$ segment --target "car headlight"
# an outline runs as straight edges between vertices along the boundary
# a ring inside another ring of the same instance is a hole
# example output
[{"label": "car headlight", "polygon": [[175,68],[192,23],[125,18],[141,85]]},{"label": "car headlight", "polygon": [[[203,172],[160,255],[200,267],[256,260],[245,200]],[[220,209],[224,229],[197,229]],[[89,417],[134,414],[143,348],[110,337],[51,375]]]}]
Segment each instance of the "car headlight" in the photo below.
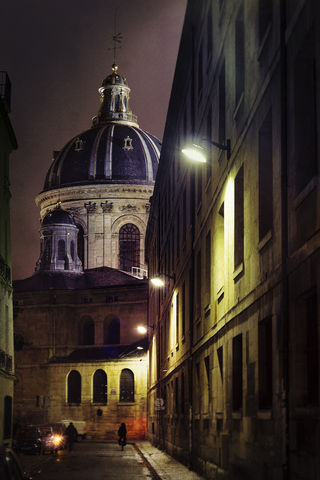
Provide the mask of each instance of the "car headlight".
[{"label": "car headlight", "polygon": [[61,435],[54,435],[52,439],[53,440],[53,444],[56,446],[57,446],[62,442],[63,438]]}]

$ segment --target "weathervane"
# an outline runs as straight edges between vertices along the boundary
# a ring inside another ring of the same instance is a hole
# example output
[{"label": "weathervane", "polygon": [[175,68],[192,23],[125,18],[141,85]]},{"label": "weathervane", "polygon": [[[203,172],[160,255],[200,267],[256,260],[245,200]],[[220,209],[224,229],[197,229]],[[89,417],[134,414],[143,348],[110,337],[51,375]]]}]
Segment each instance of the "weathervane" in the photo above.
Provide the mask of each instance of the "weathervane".
[{"label": "weathervane", "polygon": [[[122,38],[122,33],[120,32],[117,33],[117,19],[118,9],[115,10],[114,21],[114,33],[112,38],[113,42],[113,48],[112,46],[113,52],[113,61],[114,67],[116,64],[116,50],[121,48],[121,44],[123,37]],[[111,49],[112,48],[108,49],[111,50]]]}]

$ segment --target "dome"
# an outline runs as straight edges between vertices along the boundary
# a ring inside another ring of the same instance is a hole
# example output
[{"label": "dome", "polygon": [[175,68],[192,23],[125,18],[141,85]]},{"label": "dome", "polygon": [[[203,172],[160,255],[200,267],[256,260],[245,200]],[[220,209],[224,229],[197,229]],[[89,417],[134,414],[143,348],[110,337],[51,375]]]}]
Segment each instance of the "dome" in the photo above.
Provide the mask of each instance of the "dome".
[{"label": "dome", "polygon": [[112,122],[107,124],[99,125],[88,130],[73,138],[57,155],[49,169],[45,180],[44,191],[68,186],[106,183],[137,184],[153,185],[156,177],[161,145],[159,140],[148,133],[134,126]]},{"label": "dome", "polygon": [[48,212],[45,216],[42,222],[42,227],[59,224],[60,225],[75,225],[73,218],[68,212],[64,210],[59,205],[53,210]]},{"label": "dome", "polygon": [[93,118],[93,126],[70,140],[59,152],[55,152],[53,162],[49,169],[45,180],[44,191],[65,187],[74,186],[110,183],[125,184],[154,185],[160,155],[161,143],[157,138],[140,129],[137,123],[137,118],[132,112],[129,105],[129,99],[130,89],[124,76],[118,73],[118,67],[115,63],[112,67],[112,73],[104,79],[99,90],[101,98],[101,106],[97,116]]}]

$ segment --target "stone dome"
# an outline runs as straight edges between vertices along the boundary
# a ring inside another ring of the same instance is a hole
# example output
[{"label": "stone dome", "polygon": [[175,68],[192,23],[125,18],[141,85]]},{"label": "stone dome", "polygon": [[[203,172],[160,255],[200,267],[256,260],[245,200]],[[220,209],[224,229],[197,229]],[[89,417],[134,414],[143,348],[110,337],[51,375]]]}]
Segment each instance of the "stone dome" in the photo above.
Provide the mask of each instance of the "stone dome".
[{"label": "stone dome", "polygon": [[42,223],[42,227],[45,227],[51,225],[75,225],[73,218],[68,212],[64,210],[58,205],[55,209],[48,212],[43,219]]},{"label": "stone dome", "polygon": [[156,177],[161,145],[159,140],[136,126],[114,122],[109,122],[89,129],[71,139],[56,155],[49,169],[45,180],[44,191],[69,186],[106,183],[137,184],[153,185]]}]

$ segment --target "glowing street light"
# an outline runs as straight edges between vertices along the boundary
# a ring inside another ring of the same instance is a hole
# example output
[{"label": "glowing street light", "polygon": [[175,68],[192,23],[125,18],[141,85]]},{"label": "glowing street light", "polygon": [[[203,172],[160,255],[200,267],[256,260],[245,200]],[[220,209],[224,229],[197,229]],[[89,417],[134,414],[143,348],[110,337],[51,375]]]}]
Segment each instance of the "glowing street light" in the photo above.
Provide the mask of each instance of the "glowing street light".
[{"label": "glowing street light", "polygon": [[140,324],[137,328],[138,332],[142,334],[146,334],[147,332],[147,328],[141,325]]},{"label": "glowing street light", "polygon": [[150,278],[150,282],[156,287],[163,287],[165,284],[165,282],[163,278],[161,277],[167,277],[165,278],[173,279],[174,282],[175,280],[175,275],[170,275],[162,273],[158,274],[160,275]]},{"label": "glowing street light", "polygon": [[[192,144],[191,146],[187,146],[180,151],[188,158],[196,162],[201,163],[206,163],[207,161],[206,149],[201,146],[196,144]],[[222,144],[209,139],[203,138],[199,140],[202,143],[206,142],[214,146],[219,149],[227,152],[227,159],[229,159],[231,154],[231,146],[229,138],[226,140],[226,144]]]}]

